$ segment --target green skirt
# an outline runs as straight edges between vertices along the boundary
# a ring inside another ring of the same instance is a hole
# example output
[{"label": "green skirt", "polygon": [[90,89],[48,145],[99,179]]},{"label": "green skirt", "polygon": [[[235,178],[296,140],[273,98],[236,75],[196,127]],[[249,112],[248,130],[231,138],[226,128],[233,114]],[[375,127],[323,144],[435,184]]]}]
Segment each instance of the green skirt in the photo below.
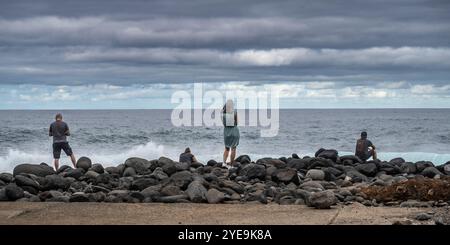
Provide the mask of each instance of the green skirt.
[{"label": "green skirt", "polygon": [[224,141],[225,147],[230,148],[234,148],[238,146],[239,144],[239,140],[240,136],[238,127],[236,126],[232,127],[224,127]]}]

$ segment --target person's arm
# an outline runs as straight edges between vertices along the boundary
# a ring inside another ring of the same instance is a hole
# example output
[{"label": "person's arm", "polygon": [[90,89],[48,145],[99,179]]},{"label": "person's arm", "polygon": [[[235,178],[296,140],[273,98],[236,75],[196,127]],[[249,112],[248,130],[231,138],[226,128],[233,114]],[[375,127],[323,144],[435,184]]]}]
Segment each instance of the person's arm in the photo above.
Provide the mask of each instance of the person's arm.
[{"label": "person's arm", "polygon": [[65,134],[66,136],[70,136],[70,132],[68,124],[66,124],[66,129]]},{"label": "person's arm", "polygon": [[52,127],[52,125],[50,125],[49,130],[49,137],[53,136]]},{"label": "person's arm", "polygon": [[376,148],[369,139],[368,144],[368,146],[373,148],[374,150]]}]

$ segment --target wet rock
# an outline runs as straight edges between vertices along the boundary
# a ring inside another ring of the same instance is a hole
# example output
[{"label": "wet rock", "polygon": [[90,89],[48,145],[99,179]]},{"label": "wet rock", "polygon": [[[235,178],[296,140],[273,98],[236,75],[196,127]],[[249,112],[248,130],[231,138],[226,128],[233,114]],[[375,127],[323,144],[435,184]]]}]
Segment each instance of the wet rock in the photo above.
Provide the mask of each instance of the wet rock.
[{"label": "wet rock", "polygon": [[139,190],[141,191],[150,186],[158,184],[158,180],[157,180],[153,178],[141,178],[137,179],[132,182],[131,189],[135,190]]},{"label": "wet rock", "polygon": [[306,174],[306,178],[309,178],[313,180],[323,180],[325,179],[325,175],[324,171],[317,169],[310,169]]},{"label": "wet rock", "polygon": [[78,179],[82,176],[84,175],[85,171],[85,170],[81,168],[76,168],[78,169],[71,169],[66,172],[65,177],[71,177],[77,179]]},{"label": "wet rock", "polygon": [[246,165],[240,169],[239,174],[241,176],[245,176],[248,180],[257,178],[261,180],[264,180],[266,175],[266,170],[264,166],[263,165],[250,163]]},{"label": "wet rock", "polygon": [[206,195],[206,200],[207,198],[208,203],[213,204],[219,203],[223,201],[225,199],[225,195],[224,193],[217,190],[217,189],[211,188],[213,189],[209,189]]},{"label": "wet rock", "polygon": [[136,172],[134,168],[132,167],[127,167],[124,171],[122,176],[125,177],[131,177],[136,175]]},{"label": "wet rock", "polygon": [[403,158],[399,157],[400,158],[395,158],[390,160],[389,163],[399,166],[401,166],[404,162],[405,164],[405,160]]},{"label": "wet rock", "polygon": [[93,171],[99,174],[100,174],[104,173],[105,169],[104,168],[101,164],[95,163],[97,164],[93,164],[91,168],[89,170]]},{"label": "wet rock", "polygon": [[13,175],[15,176],[21,174],[32,174],[38,176],[44,177],[48,175],[52,175],[56,173],[52,168],[45,164],[36,165],[34,164],[20,164],[15,167],[13,171]]},{"label": "wet rock", "polygon": [[207,162],[207,166],[209,166],[213,167],[217,165],[217,162],[214,160],[210,160]]},{"label": "wet rock", "polygon": [[38,182],[32,179],[21,175],[17,175],[15,178],[15,183],[19,186],[28,186],[32,187],[39,190],[40,186]]},{"label": "wet rock", "polygon": [[193,181],[193,177],[191,172],[187,171],[183,171],[175,173],[169,177],[170,181],[170,182],[184,190],[185,189],[186,189],[190,182],[191,183]]},{"label": "wet rock", "polygon": [[194,181],[192,182],[191,182],[186,190],[186,193],[191,201],[197,203],[204,202],[206,199],[206,195],[207,191],[200,181]]},{"label": "wet rock", "polygon": [[426,177],[433,178],[437,175],[442,175],[442,173],[434,167],[428,167],[424,169],[421,173],[422,175]]},{"label": "wet rock", "polygon": [[337,203],[337,199],[332,191],[326,190],[328,191],[317,192],[313,193],[309,196],[308,203],[309,206],[314,207],[318,209],[327,209],[336,204]]},{"label": "wet rock", "polygon": [[[124,163],[127,168],[130,167],[134,169],[135,171],[135,173],[143,175],[151,171],[149,169],[151,165],[151,164],[148,160],[141,158],[135,157],[131,157],[133,158],[128,158]],[[125,176],[125,171],[124,174]]]},{"label": "wet rock", "polygon": [[300,182],[300,181],[297,174],[297,170],[289,168],[285,168],[287,169],[279,169],[273,173],[272,178],[273,180],[278,182],[282,182],[286,184],[291,183],[291,182],[297,184],[297,186]]},{"label": "wet rock", "polygon": [[356,166],[355,169],[359,172],[365,175],[365,176],[374,177],[377,173],[377,165],[374,163],[364,163]]},{"label": "wet rock", "polygon": [[19,199],[24,197],[24,190],[20,187],[15,184],[8,184],[4,189],[6,197],[11,201],[15,201]]},{"label": "wet rock", "polygon": [[164,157],[160,157],[158,160],[159,163],[162,167],[163,171],[169,175],[169,176],[176,172],[177,171],[176,169],[175,162],[172,160],[168,158]]},{"label": "wet rock", "polygon": [[432,162],[426,161],[419,161],[415,163],[415,164],[417,171],[418,172],[422,172],[425,168],[430,167],[434,167],[434,164]]},{"label": "wet rock", "polygon": [[0,180],[4,182],[5,183],[9,183],[13,181],[14,179],[13,175],[9,173],[1,173],[0,176]]},{"label": "wet rock", "polygon": [[246,164],[251,163],[251,158],[247,155],[243,155],[239,156],[237,159],[236,157],[236,161],[241,163],[242,164]]},{"label": "wet rock", "polygon": [[92,166],[92,161],[87,157],[81,157],[77,160],[76,165],[77,168],[81,168],[85,171],[88,171]]}]

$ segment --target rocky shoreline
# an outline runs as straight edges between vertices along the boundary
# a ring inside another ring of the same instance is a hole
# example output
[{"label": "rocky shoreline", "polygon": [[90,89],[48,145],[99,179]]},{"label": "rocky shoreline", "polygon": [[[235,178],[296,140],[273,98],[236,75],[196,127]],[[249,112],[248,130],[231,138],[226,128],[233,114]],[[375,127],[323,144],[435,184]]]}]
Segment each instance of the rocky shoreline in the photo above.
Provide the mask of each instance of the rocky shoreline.
[{"label": "rocky shoreline", "polygon": [[[319,209],[326,209],[338,204],[347,205],[357,202],[370,206],[429,207],[448,207],[450,203],[450,161],[443,165],[435,166],[432,162],[420,161],[415,163],[407,162],[400,158],[396,158],[389,161],[371,161],[363,162],[354,155],[339,156],[337,151],[320,149],[313,157],[300,157],[294,154],[290,157],[272,158],[264,158],[254,161],[247,155],[238,156],[236,165],[229,169],[212,159],[205,164],[199,163],[180,163],[164,157],[154,160],[149,160],[133,157],[114,167],[104,167],[100,164],[93,164],[89,158],[83,156],[78,160],[76,170],[69,166],[63,166],[56,172],[46,164],[21,164],[16,166],[13,173],[0,173],[0,201],[51,202],[114,202],[141,203],[155,202],[168,203],[259,203],[263,204],[274,203],[285,205],[305,205]],[[432,218],[424,215],[423,219]]]}]

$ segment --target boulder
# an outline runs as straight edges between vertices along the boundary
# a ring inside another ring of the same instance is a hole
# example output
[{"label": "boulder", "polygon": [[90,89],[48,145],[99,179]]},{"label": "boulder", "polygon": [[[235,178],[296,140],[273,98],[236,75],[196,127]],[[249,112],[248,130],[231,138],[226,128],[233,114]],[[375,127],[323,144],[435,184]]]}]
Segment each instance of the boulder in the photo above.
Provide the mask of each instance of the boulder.
[{"label": "boulder", "polygon": [[3,181],[5,183],[9,183],[13,181],[14,180],[14,176],[12,174],[8,173],[1,173],[0,176],[0,181]]},{"label": "boulder", "polygon": [[59,190],[57,189],[67,190],[70,186],[72,182],[70,179],[71,178],[65,178],[59,175],[53,174],[55,175],[49,175],[45,177],[45,179],[44,184],[45,182],[44,189],[47,190]]},{"label": "boulder", "polygon": [[91,168],[90,169],[90,170],[95,172],[99,174],[105,173],[103,172],[105,171],[103,166],[101,164],[97,163],[95,164],[93,164]]},{"label": "boulder", "polygon": [[169,177],[170,181],[170,182],[184,190],[185,189],[188,187],[189,183],[190,183],[193,181],[193,177],[191,172],[187,171],[183,171],[175,173]]},{"label": "boulder", "polygon": [[87,178],[92,179],[96,179],[100,174],[94,171],[90,170],[88,171],[83,175]]},{"label": "boulder", "polygon": [[421,173],[422,175],[426,177],[433,178],[437,175],[442,175],[442,174],[439,170],[434,167],[428,167],[424,169]]},{"label": "boulder", "polygon": [[308,202],[308,206],[314,207],[318,209],[327,209],[336,204],[337,203],[337,199],[335,195],[332,191],[328,190],[324,191],[312,193],[309,196]]},{"label": "boulder", "polygon": [[325,172],[321,170],[317,169],[310,169],[306,174],[306,178],[311,178],[313,180],[324,180],[325,178]]},{"label": "boulder", "polygon": [[189,198],[184,194],[181,195],[169,196],[160,197],[156,199],[156,201],[164,203],[172,203],[189,202],[185,199]]},{"label": "boulder", "polygon": [[124,164],[126,167],[130,167],[134,169],[137,174],[141,174],[142,175],[147,173],[151,171],[149,169],[151,165],[151,164],[148,160],[141,158],[136,157],[132,157],[127,159]]},{"label": "boulder", "polygon": [[247,155],[240,155],[237,159],[236,157],[236,161],[241,163],[242,164],[246,164],[251,163],[251,158]]},{"label": "boulder", "polygon": [[160,191],[162,187],[159,183],[158,185],[155,185],[148,187],[141,191],[141,194],[146,198],[151,198],[153,200],[161,195]]},{"label": "boulder", "polygon": [[195,203],[199,203],[205,201],[206,199],[206,195],[207,191],[200,181],[194,181],[189,184],[187,190],[186,188],[186,193],[191,201]]},{"label": "boulder", "polygon": [[307,169],[321,168],[328,167],[333,167],[334,163],[333,164],[332,160],[323,158],[321,157],[316,157],[308,159]]},{"label": "boulder", "polygon": [[15,176],[21,174],[32,174],[37,176],[44,177],[48,175],[52,175],[56,173],[52,168],[45,164],[36,165],[34,164],[20,164],[15,167],[13,171],[13,175]]},{"label": "boulder", "polygon": [[308,181],[303,183],[298,187],[301,189],[309,191],[322,191],[326,189],[319,183],[321,182],[315,181]]},{"label": "boulder", "polygon": [[287,164],[283,161],[279,159],[269,159],[264,162],[268,165],[271,165],[277,168],[278,169],[282,169],[287,167]]},{"label": "boulder", "polygon": [[212,166],[213,167],[217,165],[217,162],[214,160],[212,159],[207,162],[207,166]]},{"label": "boulder", "polygon": [[416,215],[415,218],[416,220],[423,221],[428,220],[432,218],[432,215],[425,213],[420,213]]},{"label": "boulder", "polygon": [[81,157],[77,160],[76,165],[77,168],[81,168],[85,170],[83,171],[88,171],[92,166],[92,161],[87,157],[83,157],[85,156]]},{"label": "boulder", "polygon": [[241,176],[245,176],[248,180],[257,178],[261,180],[264,180],[266,175],[266,170],[264,166],[259,164],[258,164],[251,163],[246,165],[239,170],[239,175]]},{"label": "boulder", "polygon": [[138,178],[140,179],[136,179],[132,182],[131,189],[135,190],[139,190],[141,191],[150,186],[158,184],[158,180],[157,180],[154,178]]},{"label": "boulder", "polygon": [[69,171],[70,169],[74,169],[70,166],[66,165],[61,165],[63,166],[60,166],[56,172],[56,174],[58,174]]},{"label": "boulder", "polygon": [[6,194],[5,188],[0,188],[0,202],[3,201],[8,201],[8,198]]},{"label": "boulder", "polygon": [[77,179],[78,179],[82,176],[84,175],[85,171],[83,168],[78,168],[76,169],[71,169],[66,172],[65,177],[71,177]]},{"label": "boulder", "polygon": [[136,175],[136,171],[135,170],[133,167],[128,167],[123,171],[123,175],[121,176],[126,177],[131,177]]},{"label": "boulder", "polygon": [[343,161],[351,161],[352,164],[359,163],[363,163],[363,161],[358,157],[354,155],[343,155],[345,156],[340,156],[340,160]]},{"label": "boulder", "polygon": [[162,195],[166,196],[170,196],[179,195],[183,194],[183,193],[180,188],[180,187],[173,185],[170,185],[163,187],[160,192]]},{"label": "boulder", "polygon": [[38,182],[32,179],[21,175],[17,175],[15,178],[15,183],[19,186],[28,186],[32,187],[36,189],[39,189],[40,186]]},{"label": "boulder", "polygon": [[419,161],[415,163],[415,164],[417,171],[418,172],[422,172],[425,168],[430,167],[434,167],[434,164],[432,162],[428,161]]},{"label": "boulder", "polygon": [[273,181],[282,182],[286,184],[291,183],[291,182],[298,185],[300,182],[299,178],[297,174],[297,170],[289,168],[284,168],[286,169],[279,169],[274,172],[272,176]]},{"label": "boulder", "polygon": [[106,167],[105,170],[107,173],[116,175],[121,176],[122,176],[122,172],[121,168],[117,167]]},{"label": "boulder", "polygon": [[9,184],[4,188],[6,197],[11,201],[15,201],[19,199],[24,197],[24,190],[15,184]]},{"label": "boulder", "polygon": [[416,165],[413,163],[409,162],[405,162],[400,165],[400,169],[401,173],[410,174],[415,174],[417,171]]},{"label": "boulder", "polygon": [[399,157],[400,158],[395,158],[390,160],[389,163],[393,164],[397,166],[401,166],[404,162],[405,164],[405,160],[403,158]]},{"label": "boulder", "polygon": [[401,169],[397,166],[391,163],[385,162],[381,162],[379,165],[379,171],[383,171],[387,174],[392,175],[399,174],[401,171]]},{"label": "boulder", "polygon": [[210,189],[209,189],[206,195],[206,200],[207,198],[208,203],[213,204],[220,203],[225,199],[225,195],[224,193],[217,190],[217,189],[212,188]]},{"label": "boulder", "polygon": [[287,164],[288,167],[293,168],[297,170],[306,169],[307,163],[310,162],[306,159],[290,158],[292,159],[288,159]]},{"label": "boulder", "polygon": [[321,148],[315,153],[315,157],[319,157],[332,160],[334,162],[336,162],[338,158],[338,152],[336,150],[332,149],[325,149]]},{"label": "boulder", "polygon": [[353,183],[360,182],[366,182],[368,181],[368,177],[367,179],[366,175],[362,174],[359,172],[355,170],[349,170],[351,171],[347,171],[346,174],[350,179]]},{"label": "boulder", "polygon": [[444,164],[443,170],[446,175],[450,175],[450,164],[446,164],[445,166]]},{"label": "boulder", "polygon": [[365,176],[374,177],[377,173],[378,172],[377,165],[374,163],[369,162],[369,163],[358,164],[355,168],[357,171],[365,175]]},{"label": "boulder", "polygon": [[177,171],[176,169],[175,162],[172,160],[166,157],[161,157],[158,159],[158,163],[160,167],[161,166],[164,172],[168,174],[169,176],[176,172]]},{"label": "boulder", "polygon": [[169,176],[164,172],[162,168],[158,167],[152,172],[151,176],[159,180],[163,180],[169,178]]}]

